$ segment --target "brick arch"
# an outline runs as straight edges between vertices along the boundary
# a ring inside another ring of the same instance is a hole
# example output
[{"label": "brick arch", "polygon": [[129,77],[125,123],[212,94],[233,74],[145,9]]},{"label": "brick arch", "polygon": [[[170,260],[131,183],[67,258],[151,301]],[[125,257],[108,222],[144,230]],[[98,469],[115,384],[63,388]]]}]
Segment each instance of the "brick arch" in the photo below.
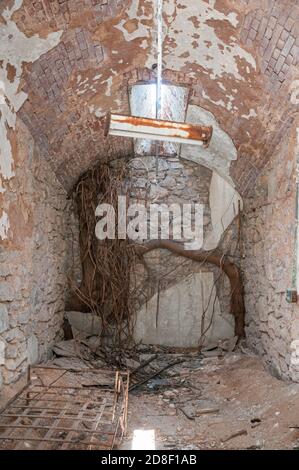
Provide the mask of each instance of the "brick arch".
[{"label": "brick arch", "polygon": [[[81,173],[100,158],[112,155],[126,156],[132,152],[131,142],[116,138],[104,140],[98,117],[109,110],[125,113],[129,112],[127,89],[130,84],[154,79],[153,71],[148,68],[148,57],[153,53],[153,39],[150,35],[154,20],[144,20],[150,34],[145,45],[143,37],[139,37],[126,44],[118,27],[120,21],[129,32],[138,26],[127,16],[130,0],[123,2],[116,0],[86,0],[80,11],[76,0],[54,1],[24,1],[22,7],[12,17],[20,30],[29,35],[36,34],[44,36],[53,31],[62,30],[61,43],[31,64],[23,64],[22,88],[29,95],[19,114],[64,186],[69,189]],[[292,84],[299,79],[298,63],[299,59],[299,8],[297,0],[287,0],[279,2],[273,0],[247,1],[217,0],[216,7],[221,13],[235,12],[239,22],[235,30],[225,20],[212,23],[217,36],[229,44],[233,33],[238,39],[238,44],[256,59],[257,69],[245,74],[247,80],[234,80],[233,76],[224,76],[220,79],[211,79],[205,68],[194,63],[185,66],[178,70],[175,64],[163,71],[165,81],[190,86],[190,103],[203,107],[214,114],[222,127],[232,138],[238,151],[238,160],[231,165],[231,175],[239,192],[245,194],[252,188],[256,179],[267,163],[272,152],[294,121],[294,113],[298,108],[297,102],[292,99]],[[242,72],[245,66],[241,60],[239,67]]]}]

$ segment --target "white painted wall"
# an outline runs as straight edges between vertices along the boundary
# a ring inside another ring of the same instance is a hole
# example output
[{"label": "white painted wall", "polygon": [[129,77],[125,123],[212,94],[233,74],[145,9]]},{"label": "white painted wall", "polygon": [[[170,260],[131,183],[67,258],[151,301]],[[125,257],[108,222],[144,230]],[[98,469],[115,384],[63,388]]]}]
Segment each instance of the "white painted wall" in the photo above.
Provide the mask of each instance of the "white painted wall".
[{"label": "white painted wall", "polygon": [[213,135],[209,147],[207,148],[190,145],[183,145],[181,151],[181,157],[183,158],[205,166],[216,172],[233,185],[229,173],[231,162],[237,159],[237,150],[231,138],[220,126],[213,114],[201,107],[194,105],[189,105],[187,111],[186,122],[193,124],[205,125],[213,127]]},{"label": "white painted wall", "polygon": [[214,314],[211,328],[207,332],[205,344],[209,344],[222,339],[230,338],[234,336],[234,318],[229,314],[225,314],[221,313],[218,297],[215,299],[216,295],[215,288],[210,299],[210,296],[214,281],[214,277],[213,273],[205,272],[190,275],[179,283],[172,286],[166,290],[160,292],[159,307],[159,312],[156,326],[157,299],[157,295],[153,296],[148,303],[143,306],[137,315],[135,330],[135,339],[146,344],[154,344],[181,347],[197,347],[201,334],[201,324],[203,312],[207,307],[205,319],[205,327],[209,324],[212,314],[214,304]]},{"label": "white painted wall", "polygon": [[238,213],[238,201],[240,201],[240,208],[242,209],[243,205],[241,197],[231,184],[230,184],[216,172],[214,171],[211,179],[209,199],[211,214],[212,230],[206,237],[204,243],[204,249],[209,250],[216,249],[223,234],[232,222]]}]

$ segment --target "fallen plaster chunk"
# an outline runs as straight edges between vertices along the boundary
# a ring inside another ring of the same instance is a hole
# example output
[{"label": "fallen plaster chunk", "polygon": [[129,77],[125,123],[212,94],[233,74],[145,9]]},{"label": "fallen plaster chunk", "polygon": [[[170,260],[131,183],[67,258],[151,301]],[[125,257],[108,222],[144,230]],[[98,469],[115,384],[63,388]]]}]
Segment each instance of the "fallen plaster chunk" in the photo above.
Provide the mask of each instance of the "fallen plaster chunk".
[{"label": "fallen plaster chunk", "polygon": [[92,336],[100,334],[102,329],[101,321],[99,317],[90,313],[79,312],[75,311],[70,311],[65,313],[65,315],[72,328],[74,328],[79,332],[85,333]]}]

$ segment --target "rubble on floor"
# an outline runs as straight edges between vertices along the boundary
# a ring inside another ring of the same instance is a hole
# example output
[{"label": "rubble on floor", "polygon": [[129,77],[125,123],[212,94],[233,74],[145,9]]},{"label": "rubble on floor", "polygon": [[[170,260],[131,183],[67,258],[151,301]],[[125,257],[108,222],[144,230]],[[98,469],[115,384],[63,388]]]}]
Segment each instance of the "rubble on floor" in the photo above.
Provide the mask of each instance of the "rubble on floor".
[{"label": "rubble on floor", "polygon": [[156,448],[168,450],[173,449],[193,450],[200,449],[297,449],[299,445],[299,384],[283,382],[270,375],[258,358],[238,351],[239,352],[226,352],[223,356],[202,358],[192,357],[171,370],[176,374],[171,376],[156,384],[156,388],[144,387],[130,393],[129,422],[127,438],[121,448],[130,448],[134,430],[139,429],[150,429],[155,431],[156,439]]},{"label": "rubble on floor", "polygon": [[71,372],[86,371],[81,383],[81,388],[100,389],[105,383],[105,378],[101,373],[88,376],[89,370],[129,371],[130,376],[128,423],[128,432],[123,444],[119,443],[119,449],[131,449],[134,430],[154,430],[157,449],[180,449],[184,450],[209,449],[292,449],[299,448],[299,384],[283,382],[270,375],[256,356],[246,349],[246,343],[237,343],[237,338],[233,338],[213,344],[201,351],[140,344],[135,345],[130,349],[119,351],[114,350],[97,335],[90,335],[85,331],[76,331],[76,338],[58,342],[53,348],[53,358],[47,362],[46,366],[64,368]]},{"label": "rubble on floor", "polygon": [[[243,343],[237,345],[236,337],[208,347],[200,353],[198,351],[140,344],[118,357],[118,367],[130,371],[128,435],[121,448],[131,448],[133,433],[135,429],[154,429],[156,434],[156,448],[161,449],[291,449],[299,447],[299,384],[283,382],[271,376],[258,358],[248,351]],[[109,364],[109,347],[105,348],[93,336],[85,339],[65,341],[55,346],[54,351],[59,357],[54,358],[52,362],[75,360],[86,367],[105,364],[112,368],[117,366]]]}]

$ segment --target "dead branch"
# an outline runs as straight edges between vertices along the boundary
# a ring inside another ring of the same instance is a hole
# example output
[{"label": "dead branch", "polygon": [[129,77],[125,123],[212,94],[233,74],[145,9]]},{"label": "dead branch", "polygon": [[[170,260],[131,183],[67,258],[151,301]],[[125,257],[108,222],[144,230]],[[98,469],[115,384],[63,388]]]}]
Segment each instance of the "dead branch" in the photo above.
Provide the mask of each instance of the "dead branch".
[{"label": "dead branch", "polygon": [[152,374],[145,379],[137,383],[132,385],[129,389],[129,391],[131,391],[136,388],[146,383],[152,379],[159,375],[168,369],[177,365],[184,362],[184,359],[179,359],[167,365],[158,371]]}]

